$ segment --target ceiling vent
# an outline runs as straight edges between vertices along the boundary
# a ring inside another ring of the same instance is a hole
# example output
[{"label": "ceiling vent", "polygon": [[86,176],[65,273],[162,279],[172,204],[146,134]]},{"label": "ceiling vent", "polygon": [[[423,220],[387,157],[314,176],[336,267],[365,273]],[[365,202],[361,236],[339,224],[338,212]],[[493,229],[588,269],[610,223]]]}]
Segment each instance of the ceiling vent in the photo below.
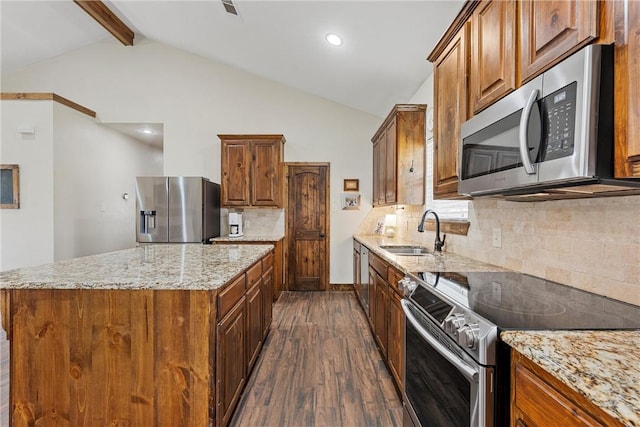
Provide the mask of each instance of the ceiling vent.
[{"label": "ceiling vent", "polygon": [[237,10],[235,6],[231,0],[222,0],[222,3],[227,13],[238,16],[238,14]]}]

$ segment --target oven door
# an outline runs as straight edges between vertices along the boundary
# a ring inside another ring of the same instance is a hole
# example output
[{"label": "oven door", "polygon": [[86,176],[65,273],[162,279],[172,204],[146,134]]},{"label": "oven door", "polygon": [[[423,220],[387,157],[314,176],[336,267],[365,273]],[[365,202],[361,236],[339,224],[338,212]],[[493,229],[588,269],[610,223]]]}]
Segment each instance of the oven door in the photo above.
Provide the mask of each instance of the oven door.
[{"label": "oven door", "polygon": [[404,402],[405,408],[404,425],[410,427],[458,427],[493,426],[494,414],[493,382],[494,372],[493,368],[480,365],[464,352],[447,336],[436,327],[431,325],[431,321],[407,300],[402,300],[401,303],[406,316],[405,329],[405,379]]}]

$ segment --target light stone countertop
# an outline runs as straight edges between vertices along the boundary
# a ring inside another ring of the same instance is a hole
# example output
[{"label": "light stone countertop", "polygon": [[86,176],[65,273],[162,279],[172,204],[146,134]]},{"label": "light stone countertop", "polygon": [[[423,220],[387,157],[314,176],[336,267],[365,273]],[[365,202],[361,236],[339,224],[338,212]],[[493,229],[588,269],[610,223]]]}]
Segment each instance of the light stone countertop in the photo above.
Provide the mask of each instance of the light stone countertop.
[{"label": "light stone countertop", "polygon": [[210,239],[211,242],[248,242],[277,242],[283,239],[284,235],[279,234],[267,235],[246,235],[246,234],[241,237],[229,237],[228,235],[224,236],[216,237]]},{"label": "light stone countertop", "polygon": [[640,331],[502,331],[501,336],[503,341],[561,381],[628,426],[640,426]]},{"label": "light stone countertop", "polygon": [[54,262],[55,263],[0,272],[0,289],[120,289],[133,290],[140,289],[163,290],[212,290],[220,287],[272,250],[274,245],[213,245],[191,244],[151,244],[130,249]]},{"label": "light stone countertop", "polygon": [[[392,265],[405,273],[412,272],[461,272],[510,271],[504,268],[494,265],[481,262],[452,253],[444,252],[439,254],[433,252],[433,244],[418,243],[395,238],[387,238],[376,236],[358,234],[353,237],[373,252],[384,259]],[[422,256],[397,256],[380,248],[381,245],[392,245],[396,246],[405,245],[413,245],[425,247],[431,251],[432,255]]]}]

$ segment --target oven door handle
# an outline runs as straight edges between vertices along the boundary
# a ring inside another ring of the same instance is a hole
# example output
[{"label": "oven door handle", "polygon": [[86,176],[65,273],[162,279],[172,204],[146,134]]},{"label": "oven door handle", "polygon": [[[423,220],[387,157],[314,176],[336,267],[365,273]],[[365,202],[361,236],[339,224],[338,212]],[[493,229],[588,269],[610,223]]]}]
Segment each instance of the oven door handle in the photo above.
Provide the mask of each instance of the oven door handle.
[{"label": "oven door handle", "polygon": [[401,301],[402,308],[407,319],[418,332],[428,343],[432,347],[443,357],[457,369],[468,381],[476,383],[478,382],[479,371],[466,363],[449,350],[436,339],[423,327],[415,316],[409,311],[410,303],[403,299]]}]

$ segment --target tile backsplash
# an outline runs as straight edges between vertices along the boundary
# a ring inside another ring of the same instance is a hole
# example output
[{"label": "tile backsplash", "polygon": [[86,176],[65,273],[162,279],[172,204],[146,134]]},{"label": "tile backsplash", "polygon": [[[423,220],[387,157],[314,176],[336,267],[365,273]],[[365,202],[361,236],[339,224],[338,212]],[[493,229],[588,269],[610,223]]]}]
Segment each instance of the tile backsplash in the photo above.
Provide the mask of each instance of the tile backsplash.
[{"label": "tile backsplash", "polygon": [[[473,200],[469,205],[469,216],[470,228],[467,236],[447,235],[445,252],[452,252],[474,259],[519,271],[634,304],[640,306],[640,196],[520,203],[487,198]],[[435,236],[434,232],[417,233],[417,225],[425,208],[407,206],[399,210],[394,207],[374,208],[361,226],[359,232],[369,234],[373,232],[377,219],[388,213],[397,213],[396,236],[431,246]],[[493,236],[495,231],[501,235],[500,247],[494,247]]]},{"label": "tile backsplash", "polygon": [[[284,209],[260,208],[250,208],[252,209],[236,210],[243,213],[243,221],[244,225],[243,232],[245,236],[270,235],[284,235],[285,219]],[[222,215],[225,217],[221,225],[221,231],[224,235],[229,233],[228,224],[228,215]]]}]

